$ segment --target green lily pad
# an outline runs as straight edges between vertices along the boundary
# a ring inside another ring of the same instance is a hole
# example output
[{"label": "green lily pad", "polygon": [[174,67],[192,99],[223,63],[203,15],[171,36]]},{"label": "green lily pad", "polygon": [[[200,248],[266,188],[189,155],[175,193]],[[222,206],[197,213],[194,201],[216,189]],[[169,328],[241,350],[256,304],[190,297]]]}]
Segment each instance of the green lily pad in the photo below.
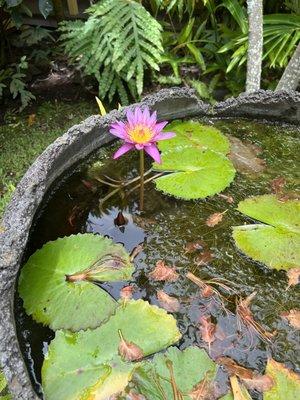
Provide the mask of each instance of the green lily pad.
[{"label": "green lily pad", "polygon": [[168,124],[166,129],[176,133],[176,136],[171,139],[162,141],[159,142],[159,149],[164,152],[165,151],[184,146],[191,146],[200,150],[209,149],[222,153],[226,155],[229,152],[230,144],[227,138],[216,128],[208,125],[203,125],[195,121],[182,121],[178,120]]},{"label": "green lily pad", "polygon": [[263,397],[264,400],[294,400],[300,398],[300,376],[297,374],[291,371],[282,364],[277,362],[272,359],[269,359],[267,364],[266,373],[268,375],[272,378],[274,382],[274,386],[268,391],[264,392]]},{"label": "green lily pad", "polygon": [[[113,298],[105,291],[88,280],[112,281],[129,279],[133,271],[133,267],[130,261],[129,256],[122,245],[113,243],[113,241],[100,235],[84,234],[62,238],[48,243],[32,255],[22,269],[19,281],[19,293],[24,302],[24,306],[27,314],[32,316],[35,320],[49,326],[54,330],[61,329],[68,329],[76,332],[81,329],[94,328],[98,326],[114,312],[117,304]],[[75,281],[71,281],[74,277]]]},{"label": "green lily pad", "polygon": [[211,150],[195,151],[194,147],[187,147],[183,148],[178,148],[171,150],[162,153],[162,164],[154,164],[154,169],[159,171],[174,172],[160,177],[155,180],[157,189],[163,192],[185,200],[198,199],[213,195],[222,191],[233,181],[235,174],[235,170],[230,160],[220,153],[217,153]]},{"label": "green lily pad", "polygon": [[[177,342],[181,336],[174,318],[163,310],[142,300],[121,302],[114,315],[103,325],[95,329],[73,333],[57,330],[55,338],[51,343],[42,368],[42,380],[44,390],[47,400],[66,400],[94,398],[88,396],[92,393],[99,399],[107,399],[109,391],[126,387],[132,373],[139,363],[123,361],[118,355],[118,349],[120,342],[119,330],[126,340],[138,346],[146,357]],[[113,384],[113,388],[109,382]]]},{"label": "green lily pad", "polygon": [[205,380],[209,383],[214,379],[217,367],[215,363],[210,359],[205,350],[193,346],[181,351],[175,347],[168,348],[167,353],[155,355],[152,362],[143,363],[135,372],[133,379],[136,389],[147,399],[155,400],[170,399],[176,398],[173,393],[174,387],[182,396],[178,395],[177,398],[190,399],[189,393],[193,391],[201,381]]},{"label": "green lily pad", "polygon": [[276,195],[264,195],[247,199],[239,203],[238,210],[251,217],[271,225],[258,224],[239,226],[233,228],[233,237],[238,248],[253,259],[261,262],[274,269],[286,269],[295,268],[300,265],[300,202],[296,200],[290,200],[283,202],[277,199]]},{"label": "green lily pad", "polygon": [[277,227],[282,228],[295,233],[300,233],[300,201],[293,199],[294,200],[281,201],[274,195],[264,195],[260,196],[251,197],[239,203],[238,208],[239,211],[248,216],[264,223]]}]

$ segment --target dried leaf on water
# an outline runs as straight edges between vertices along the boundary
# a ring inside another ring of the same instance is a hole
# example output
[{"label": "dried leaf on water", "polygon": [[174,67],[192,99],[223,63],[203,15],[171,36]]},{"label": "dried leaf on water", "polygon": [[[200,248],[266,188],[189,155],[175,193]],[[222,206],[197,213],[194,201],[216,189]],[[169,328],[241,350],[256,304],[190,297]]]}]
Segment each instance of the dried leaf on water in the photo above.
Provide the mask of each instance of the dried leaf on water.
[{"label": "dried leaf on water", "polygon": [[130,258],[131,262],[142,252],[144,247],[143,248],[143,243],[140,244],[133,249],[130,255]]},{"label": "dried leaf on water", "polygon": [[120,292],[120,297],[123,299],[131,299],[134,291],[135,290],[134,286],[129,285],[124,287],[123,287]]},{"label": "dried leaf on water", "polygon": [[142,350],[139,346],[132,342],[126,341],[123,336],[121,330],[119,330],[120,342],[118,347],[118,351],[121,357],[126,361],[136,361],[141,359],[145,356]]},{"label": "dried leaf on water", "polygon": [[221,198],[222,198],[227,201],[227,203],[231,204],[234,203],[234,198],[232,196],[223,194],[222,193],[217,196]]},{"label": "dried leaf on water", "polygon": [[199,329],[201,333],[201,337],[208,345],[210,351],[211,342],[212,344],[215,340],[215,336],[216,328],[215,324],[211,322],[211,317],[209,316],[201,316],[199,320]]},{"label": "dried leaf on water", "polygon": [[210,227],[213,227],[221,222],[223,218],[224,214],[227,210],[223,212],[217,212],[210,215],[206,221],[206,225]]},{"label": "dried leaf on water", "polygon": [[296,284],[300,283],[300,268],[293,268],[287,271],[288,283],[288,287],[298,285]]},{"label": "dried leaf on water", "polygon": [[206,245],[204,241],[200,240],[196,240],[198,241],[189,242],[185,245],[184,250],[186,255],[187,254],[194,253],[200,250],[204,250],[203,249]]},{"label": "dried leaf on water", "polygon": [[196,256],[195,260],[195,264],[198,266],[203,266],[209,264],[209,262],[213,260],[214,258],[214,257],[213,253],[209,250],[208,250],[203,251],[203,252]]},{"label": "dried leaf on water", "polygon": [[176,271],[175,267],[171,267],[167,266],[163,260],[158,260],[160,261],[157,261],[156,265],[153,271],[148,274],[149,278],[156,281],[176,281],[179,277],[178,273]]},{"label": "dried leaf on water", "polygon": [[289,324],[293,327],[298,330],[300,330],[300,310],[295,309],[289,310],[291,311],[281,313],[281,317],[287,320]]},{"label": "dried leaf on water", "polygon": [[215,291],[213,287],[207,284],[202,280],[198,277],[193,274],[194,273],[188,272],[186,275],[186,277],[198,286],[201,290],[201,295],[204,297],[209,297],[215,293]]},{"label": "dried leaf on water", "polygon": [[246,379],[250,380],[252,379],[254,375],[253,371],[241,366],[235,362],[235,361],[228,357],[218,357],[218,359],[216,360],[218,364],[220,364],[225,367],[229,374],[230,375],[235,375],[242,379]]},{"label": "dried leaf on water", "polygon": [[160,290],[158,291],[157,292],[157,296],[160,306],[169,312],[178,312],[180,308],[180,304],[178,300],[176,298],[169,295],[164,292],[165,291]]},{"label": "dried leaf on water", "polygon": [[233,394],[234,400],[252,400],[252,399],[246,388],[240,383],[239,382],[237,377],[235,376],[231,376],[230,378],[230,382]]}]

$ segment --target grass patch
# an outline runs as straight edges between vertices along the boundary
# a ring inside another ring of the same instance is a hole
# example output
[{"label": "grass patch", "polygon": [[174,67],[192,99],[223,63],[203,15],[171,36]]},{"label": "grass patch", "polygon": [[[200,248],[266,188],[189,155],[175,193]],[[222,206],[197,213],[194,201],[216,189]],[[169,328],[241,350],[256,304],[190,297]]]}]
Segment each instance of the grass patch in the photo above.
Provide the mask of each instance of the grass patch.
[{"label": "grass patch", "polygon": [[48,145],[72,126],[80,122],[89,116],[98,113],[98,108],[96,103],[87,101],[80,101],[75,104],[61,101],[48,101],[40,104],[32,114],[24,112],[21,114],[14,114],[7,112],[5,116],[5,125],[0,125],[0,219],[2,215],[5,207],[9,201],[16,185],[30,165],[42,152]]}]

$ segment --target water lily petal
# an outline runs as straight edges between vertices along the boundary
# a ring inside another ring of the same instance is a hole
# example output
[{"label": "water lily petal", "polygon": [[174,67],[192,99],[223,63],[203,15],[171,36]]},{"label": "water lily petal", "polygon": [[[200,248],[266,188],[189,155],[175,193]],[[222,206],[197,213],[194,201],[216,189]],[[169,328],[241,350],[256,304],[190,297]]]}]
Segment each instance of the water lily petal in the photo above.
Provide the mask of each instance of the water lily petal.
[{"label": "water lily petal", "polygon": [[130,110],[129,109],[126,113],[126,115],[128,122],[130,125],[134,125],[135,121],[134,113]]},{"label": "water lily petal", "polygon": [[148,126],[149,125],[150,113],[149,108],[147,107],[145,107],[143,113],[143,123]]},{"label": "water lily petal", "polygon": [[113,159],[119,158],[121,156],[132,149],[134,149],[134,145],[130,143],[124,143],[115,153],[113,156]]},{"label": "water lily petal", "polygon": [[156,124],[154,128],[154,129],[156,133],[160,133],[163,129],[168,123],[167,121],[163,121],[161,122]]},{"label": "water lily petal", "polygon": [[116,127],[116,128],[112,126],[112,127],[109,132],[113,135],[122,139],[128,138],[127,137],[127,133],[125,129],[120,127]]},{"label": "water lily petal", "polygon": [[152,126],[156,124],[157,118],[157,113],[155,110],[150,117],[148,122],[150,123],[148,124]]},{"label": "water lily petal", "polygon": [[161,159],[160,154],[156,145],[154,144],[151,145],[144,148],[145,152],[155,160],[153,161],[155,161],[160,164],[161,163]]},{"label": "water lily petal", "polygon": [[144,148],[144,144],[135,144],[135,148],[138,150],[142,150]]},{"label": "water lily petal", "polygon": [[155,141],[165,140],[173,138],[173,137],[177,135],[173,132],[162,132],[158,134],[154,137]]}]

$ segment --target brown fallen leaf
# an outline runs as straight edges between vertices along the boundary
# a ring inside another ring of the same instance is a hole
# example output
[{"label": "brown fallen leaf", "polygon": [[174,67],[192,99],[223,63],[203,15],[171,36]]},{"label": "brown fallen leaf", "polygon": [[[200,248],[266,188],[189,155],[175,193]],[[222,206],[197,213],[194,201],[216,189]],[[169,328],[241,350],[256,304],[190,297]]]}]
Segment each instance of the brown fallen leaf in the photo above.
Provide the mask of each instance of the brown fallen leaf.
[{"label": "brown fallen leaf", "polygon": [[234,203],[234,198],[232,196],[223,194],[219,194],[218,197],[225,199],[227,202],[227,203],[231,204]]},{"label": "brown fallen leaf", "polygon": [[201,295],[204,297],[210,297],[213,293],[214,295],[215,291],[213,288],[213,287],[206,283],[198,277],[193,274],[194,273],[188,272],[186,275],[186,277],[198,286],[201,290]]},{"label": "brown fallen leaf", "polygon": [[225,213],[228,211],[226,210],[223,212],[218,212],[214,213],[208,217],[206,221],[206,225],[209,227],[213,227],[221,222]]},{"label": "brown fallen leaf", "polygon": [[287,289],[292,286],[294,286],[300,283],[300,268],[292,268],[287,271],[288,282],[288,286]]},{"label": "brown fallen leaf", "polygon": [[178,300],[174,297],[170,296],[163,291],[162,290],[158,290],[160,291],[157,291],[157,296],[160,306],[169,312],[178,312],[180,308],[180,304]]},{"label": "brown fallen leaf", "polygon": [[196,256],[195,260],[195,264],[198,266],[203,266],[208,264],[208,263],[214,259],[214,255],[213,254],[210,250],[207,250],[203,252]]},{"label": "brown fallen leaf", "polygon": [[178,273],[176,271],[175,267],[170,267],[166,265],[165,265],[164,261],[160,260],[158,261],[157,261],[155,269],[151,272],[148,275],[150,279],[157,281],[176,281],[179,277]]},{"label": "brown fallen leaf", "polygon": [[243,382],[248,389],[257,391],[262,392],[270,390],[274,385],[274,382],[272,378],[268,375],[253,374],[253,378],[249,379],[242,379]]},{"label": "brown fallen leaf", "polygon": [[126,299],[127,300],[132,298],[132,295],[135,289],[133,286],[128,285],[128,286],[123,287],[120,292],[120,296],[122,299]]},{"label": "brown fallen leaf", "polygon": [[188,254],[193,253],[199,250],[202,250],[206,245],[204,241],[200,240],[196,241],[187,243],[184,248],[185,252],[185,254]]},{"label": "brown fallen leaf", "polygon": [[281,317],[287,320],[289,324],[293,327],[298,330],[300,330],[300,310],[294,309],[291,310],[286,312],[281,313]]},{"label": "brown fallen leaf", "polygon": [[252,400],[252,399],[247,390],[238,380],[236,376],[231,376],[230,378],[230,382],[234,399],[235,400]]},{"label": "brown fallen leaf", "polygon": [[229,374],[230,375],[235,375],[242,379],[249,379],[247,380],[253,379],[254,374],[253,371],[241,366],[235,362],[235,361],[228,357],[218,357],[216,361],[219,365],[220,364],[225,367]]},{"label": "brown fallen leaf", "polygon": [[285,178],[281,177],[280,177],[273,179],[271,182],[271,189],[273,193],[277,195],[282,194],[284,186],[285,186],[286,182]]},{"label": "brown fallen leaf", "polygon": [[215,339],[215,335],[216,327],[211,321],[211,317],[209,316],[201,316],[199,320],[199,329],[201,333],[201,338],[208,344],[209,352],[210,352],[211,343],[213,343]]},{"label": "brown fallen leaf", "polygon": [[118,331],[120,338],[120,342],[118,347],[118,351],[120,355],[124,360],[129,361],[136,361],[141,359],[145,356],[141,348],[137,345],[132,342],[129,342],[124,339],[121,330]]}]

